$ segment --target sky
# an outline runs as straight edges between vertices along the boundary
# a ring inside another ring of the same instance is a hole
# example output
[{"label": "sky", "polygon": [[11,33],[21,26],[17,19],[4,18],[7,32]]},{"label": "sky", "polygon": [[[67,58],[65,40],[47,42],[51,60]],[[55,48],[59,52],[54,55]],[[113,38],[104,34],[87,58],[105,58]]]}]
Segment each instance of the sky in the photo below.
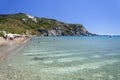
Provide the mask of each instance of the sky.
[{"label": "sky", "polygon": [[19,12],[29,14],[33,16],[42,17],[51,18],[56,19],[63,22],[70,23],[80,24],[84,25],[85,28],[90,32],[98,34],[113,35],[120,35],[120,0],[0,0],[0,14],[6,14],[21,13]]}]

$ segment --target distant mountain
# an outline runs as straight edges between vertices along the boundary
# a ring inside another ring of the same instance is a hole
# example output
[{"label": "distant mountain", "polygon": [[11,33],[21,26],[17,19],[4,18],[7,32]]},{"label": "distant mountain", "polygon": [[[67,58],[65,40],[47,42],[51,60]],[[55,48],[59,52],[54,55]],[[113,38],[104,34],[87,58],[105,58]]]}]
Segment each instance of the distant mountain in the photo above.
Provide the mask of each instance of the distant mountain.
[{"label": "distant mountain", "polygon": [[19,14],[4,14],[0,15],[0,30],[4,30],[8,32],[14,33],[18,33],[21,34],[26,32],[27,31],[31,32],[32,35],[36,35],[51,36],[63,36],[61,35],[68,36],[74,36],[72,35],[79,36],[93,36],[97,34],[93,34],[87,31],[83,25],[79,24],[70,24],[55,20],[55,19],[44,18],[34,17],[36,16],[31,16],[27,14],[21,13],[17,13]]}]

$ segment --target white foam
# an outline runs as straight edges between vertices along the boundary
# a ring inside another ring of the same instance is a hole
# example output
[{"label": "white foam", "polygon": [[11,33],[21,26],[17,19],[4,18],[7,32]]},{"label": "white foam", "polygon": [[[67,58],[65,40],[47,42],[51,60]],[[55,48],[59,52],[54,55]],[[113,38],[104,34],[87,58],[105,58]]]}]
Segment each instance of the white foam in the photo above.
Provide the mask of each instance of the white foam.
[{"label": "white foam", "polygon": [[[34,52],[30,52],[28,53],[24,53],[25,56],[36,55],[47,54],[49,53],[47,52],[40,52],[42,53]],[[41,55],[41,57],[42,57],[42,56]]]},{"label": "white foam", "polygon": [[109,78],[112,79],[115,77],[111,75],[110,76],[109,74]]},{"label": "white foam", "polygon": [[93,77],[99,78],[103,78],[104,76],[104,75],[99,73],[95,73],[94,75],[93,73]]},{"label": "white foam", "polygon": [[120,55],[119,53],[108,53],[110,54],[106,54],[104,55],[113,56]]},{"label": "white foam", "polygon": [[54,57],[67,56],[74,55],[74,53],[70,53],[72,54],[50,54],[42,56],[40,57]]},{"label": "white foam", "polygon": [[117,74],[120,76],[120,73]]},{"label": "white foam", "polygon": [[55,61],[51,60],[48,60],[46,61],[43,62],[47,64],[49,63],[53,63]]},{"label": "white foam", "polygon": [[93,55],[94,58],[100,58],[102,56],[98,55]]},{"label": "white foam", "polygon": [[75,61],[84,60],[86,58],[80,57],[68,57],[70,58],[65,58],[57,59],[58,62],[70,62]]}]

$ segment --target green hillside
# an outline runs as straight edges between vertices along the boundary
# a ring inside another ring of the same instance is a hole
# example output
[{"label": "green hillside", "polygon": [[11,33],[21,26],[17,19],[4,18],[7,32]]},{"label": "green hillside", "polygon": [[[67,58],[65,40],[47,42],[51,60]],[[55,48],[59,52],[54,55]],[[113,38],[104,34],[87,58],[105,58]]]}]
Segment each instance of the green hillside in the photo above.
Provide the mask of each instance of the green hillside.
[{"label": "green hillside", "polygon": [[17,13],[19,14],[12,14],[0,15],[0,30],[4,30],[11,33],[17,33],[22,34],[27,32],[25,31],[30,31],[32,35],[37,35],[52,36],[57,35],[55,36],[62,35],[82,35],[86,36],[89,35],[95,35],[90,33],[82,26],[84,25],[78,24],[69,24],[55,20],[56,19],[40,18],[36,17],[21,13]]}]

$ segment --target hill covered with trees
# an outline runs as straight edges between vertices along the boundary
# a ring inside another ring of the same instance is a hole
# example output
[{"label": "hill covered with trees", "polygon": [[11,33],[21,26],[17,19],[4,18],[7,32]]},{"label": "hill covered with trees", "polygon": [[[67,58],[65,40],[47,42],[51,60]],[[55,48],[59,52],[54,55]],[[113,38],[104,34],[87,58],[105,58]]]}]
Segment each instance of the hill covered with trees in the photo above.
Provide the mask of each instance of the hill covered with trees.
[{"label": "hill covered with trees", "polygon": [[0,15],[0,30],[4,30],[11,33],[15,33],[22,34],[26,33],[26,31],[28,31],[33,35],[51,36],[63,36],[61,35],[68,36],[82,36],[80,35],[85,36],[90,36],[95,35],[97,34],[93,34],[87,31],[83,25],[79,24],[70,24],[66,23],[53,19],[45,18],[41,18],[33,16],[31,16],[27,14],[21,13],[17,13],[19,14],[4,14]]}]

